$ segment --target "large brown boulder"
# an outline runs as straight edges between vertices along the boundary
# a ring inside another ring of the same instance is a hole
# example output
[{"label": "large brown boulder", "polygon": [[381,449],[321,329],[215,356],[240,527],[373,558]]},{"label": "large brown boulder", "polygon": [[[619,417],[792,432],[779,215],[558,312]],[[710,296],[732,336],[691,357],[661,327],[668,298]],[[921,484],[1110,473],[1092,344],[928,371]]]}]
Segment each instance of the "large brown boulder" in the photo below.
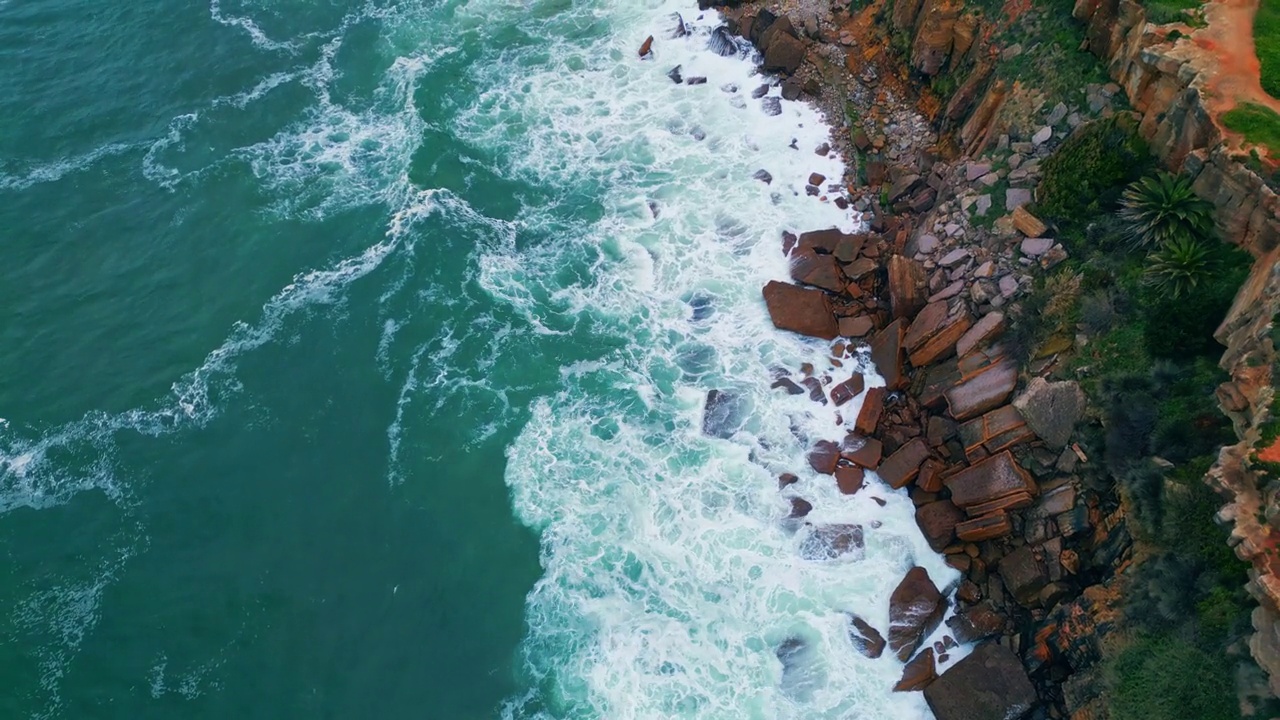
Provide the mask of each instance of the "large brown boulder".
[{"label": "large brown boulder", "polygon": [[965,520],[965,514],[953,503],[949,500],[940,500],[918,507],[916,513],[916,521],[933,550],[940,552],[950,544],[955,537],[956,525]]},{"label": "large brown boulder", "polygon": [[924,367],[944,358],[952,353],[958,340],[970,329],[972,322],[968,309],[962,308],[953,313],[945,300],[939,300],[926,306],[913,320],[906,333],[904,341],[912,365],[916,367]]},{"label": "large brown boulder", "polygon": [[925,273],[921,263],[901,255],[894,255],[889,258],[887,265],[888,289],[891,313],[894,318],[911,318],[924,307],[927,299]]},{"label": "large brown boulder", "polygon": [[886,387],[893,389],[899,389],[905,385],[907,380],[903,367],[904,356],[903,341],[907,322],[899,317],[875,335],[870,342],[871,358],[881,376],[885,379]]},{"label": "large brown boulder", "polygon": [[838,325],[832,311],[831,302],[827,294],[820,290],[803,288],[777,281],[771,281],[763,288],[763,294],[772,321],[775,327],[805,335],[830,340],[838,336]]},{"label": "large brown boulder", "polygon": [[968,656],[958,662],[924,689],[925,697],[937,720],[1020,720],[1026,716],[1037,700],[1036,693],[1019,659],[1008,649],[992,642],[978,647]]},{"label": "large brown boulder", "polygon": [[946,601],[924,568],[918,566],[911,568],[890,597],[890,624],[888,642],[890,650],[902,661],[906,661],[919,647],[924,638],[935,630],[942,618],[947,606]]},{"label": "large brown boulder", "polygon": [[1008,451],[1004,451],[956,473],[946,480],[945,484],[951,491],[953,503],[963,508],[969,508],[1019,493],[1036,494],[1036,486],[1027,473],[1017,463]]},{"label": "large brown boulder", "polygon": [[793,280],[803,284],[815,286],[836,293],[843,292],[848,283],[834,255],[819,254],[811,249],[800,247],[791,254],[790,274]]},{"label": "large brown boulder", "polygon": [[929,447],[920,436],[909,441],[883,461],[877,471],[883,481],[895,489],[904,487],[915,478],[921,465],[929,456]]},{"label": "large brown boulder", "polygon": [[776,71],[791,74],[798,69],[804,58],[806,50],[804,42],[786,33],[773,35],[764,54],[763,70],[768,71]]},{"label": "large brown boulder", "polygon": [[898,683],[894,686],[893,691],[898,692],[905,692],[923,690],[937,678],[934,651],[933,647],[927,647],[913,658],[905,665],[902,676]]}]

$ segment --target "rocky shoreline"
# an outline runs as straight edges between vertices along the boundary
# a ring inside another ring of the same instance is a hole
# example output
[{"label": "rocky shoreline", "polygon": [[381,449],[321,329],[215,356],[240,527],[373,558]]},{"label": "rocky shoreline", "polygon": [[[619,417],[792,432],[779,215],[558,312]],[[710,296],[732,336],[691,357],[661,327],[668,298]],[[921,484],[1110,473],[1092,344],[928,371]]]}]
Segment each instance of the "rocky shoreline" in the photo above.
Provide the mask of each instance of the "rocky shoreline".
[{"label": "rocky shoreline", "polygon": [[[799,228],[782,236],[779,249],[790,259],[791,283],[772,281],[761,291],[775,327],[828,341],[835,368],[867,350],[886,386],[870,388],[858,372],[845,377],[808,367],[776,370],[774,389],[838,407],[860,397],[860,411],[843,424],[852,428],[841,442],[819,441],[809,452],[809,464],[846,494],[864,492],[864,472],[873,471],[893,489],[907,489],[916,508],[916,520],[931,547],[962,575],[960,583],[940,589],[921,567],[910,571],[891,596],[889,628],[878,629],[851,615],[850,641],[869,658],[888,650],[907,665],[895,691],[920,691],[939,720],[1038,717],[1067,717],[1098,699],[1097,680],[1071,674],[1099,652],[1094,624],[1116,603],[1106,581],[1131,551],[1122,511],[1083,487],[1072,473],[1089,459],[1071,436],[1086,407],[1084,394],[1075,382],[1047,382],[1052,363],[1041,363],[1027,375],[1006,341],[1007,313],[1038,274],[1065,260],[1066,251],[1026,209],[1041,161],[1083,118],[1056,108],[1029,142],[996,137],[992,143],[1017,158],[1000,169],[984,161],[948,161],[939,154],[938,134],[886,53],[870,40],[870,13],[832,12],[822,4],[762,2],[721,7],[726,25],[712,36],[712,49],[729,34],[753,43],[784,100],[808,100],[848,128],[818,148],[797,148],[797,152],[840,153],[849,169],[843,179],[810,176],[806,193],[864,214],[868,232],[850,235],[833,228]],[[814,507],[792,487],[798,477],[783,473],[778,486],[790,503],[792,520],[802,520]],[[828,544],[836,555],[862,544],[862,527],[830,528]],[[971,216],[987,214],[996,191],[1008,213],[990,230],[972,227]],[[947,653],[960,642],[974,644],[974,652],[953,663]],[[951,607],[940,641],[925,643],[941,626]],[[763,168],[755,177],[766,184],[773,180]],[[778,103],[761,91],[753,99]]]}]

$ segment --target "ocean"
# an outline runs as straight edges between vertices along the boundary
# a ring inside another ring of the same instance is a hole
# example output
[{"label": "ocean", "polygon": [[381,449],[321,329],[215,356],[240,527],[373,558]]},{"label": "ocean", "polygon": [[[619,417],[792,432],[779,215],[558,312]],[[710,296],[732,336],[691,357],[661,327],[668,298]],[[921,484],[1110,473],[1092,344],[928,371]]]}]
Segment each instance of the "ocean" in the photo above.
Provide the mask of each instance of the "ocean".
[{"label": "ocean", "polygon": [[[810,172],[840,178],[841,160],[815,154],[830,129],[810,105],[751,97],[764,83],[745,44],[725,58],[707,49],[719,16],[689,0],[453,0],[448,2],[225,0],[196,3],[0,0],[0,538],[0,718],[512,718],[930,718],[920,693],[890,693],[902,664],[862,657],[848,640],[848,612],[887,630],[889,594],[911,565],[924,565],[940,586],[958,578],[918,533],[907,493],[878,485],[846,497],[804,460],[813,440],[842,437],[834,409],[770,389],[772,370],[809,362],[834,373],[828,344],[773,330],[759,288],[787,275],[780,232],[835,226],[854,231],[859,218],[803,191]],[[866,528],[866,551],[824,560],[813,553],[815,525],[856,522]],[[702,432],[708,390],[731,398],[719,436]],[[814,503],[807,524],[786,518],[795,493]],[[675,84],[667,74],[675,66],[706,84]],[[655,55],[642,61],[636,50],[652,34]],[[781,472],[802,477],[779,493]],[[679,13],[689,34],[673,38]]]}]

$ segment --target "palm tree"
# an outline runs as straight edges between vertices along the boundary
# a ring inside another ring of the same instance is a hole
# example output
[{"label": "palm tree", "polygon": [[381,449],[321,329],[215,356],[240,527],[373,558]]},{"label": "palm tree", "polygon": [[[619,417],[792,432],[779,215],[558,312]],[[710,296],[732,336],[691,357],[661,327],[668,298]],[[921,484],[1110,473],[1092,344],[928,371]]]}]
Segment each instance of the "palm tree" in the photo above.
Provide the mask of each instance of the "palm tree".
[{"label": "palm tree", "polygon": [[1164,294],[1176,299],[1184,297],[1211,278],[1216,268],[1216,256],[1206,242],[1185,234],[1175,236],[1168,240],[1157,250],[1148,256],[1148,263],[1143,280]]},{"label": "palm tree", "polygon": [[1121,197],[1121,208],[1118,215],[1131,242],[1137,247],[1148,248],[1162,245],[1176,237],[1188,237],[1194,239],[1208,238],[1213,232],[1213,205],[1195,194],[1188,176],[1161,172],[1140,179],[1127,187]]}]

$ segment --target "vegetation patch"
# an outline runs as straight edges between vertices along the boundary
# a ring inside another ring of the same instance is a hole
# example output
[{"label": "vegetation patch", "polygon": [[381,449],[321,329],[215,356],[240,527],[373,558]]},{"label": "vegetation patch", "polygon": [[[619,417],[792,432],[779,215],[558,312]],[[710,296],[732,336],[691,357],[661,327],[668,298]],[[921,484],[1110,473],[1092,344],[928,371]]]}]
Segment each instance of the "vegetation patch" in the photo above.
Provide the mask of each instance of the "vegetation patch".
[{"label": "vegetation patch", "polygon": [[1147,0],[1143,4],[1147,14],[1147,20],[1157,25],[1178,22],[1186,22],[1190,19],[1187,13],[1188,10],[1194,10],[1199,8],[1202,0]]},{"label": "vegetation patch", "polygon": [[1254,25],[1255,48],[1261,64],[1261,82],[1265,91],[1273,97],[1280,98],[1280,0],[1261,0],[1260,4],[1255,16]]},{"label": "vegetation patch", "polygon": [[[1222,116],[1223,123],[1229,130],[1242,134],[1247,142],[1265,147],[1273,160],[1280,157],[1280,114],[1266,107],[1251,103],[1244,103],[1229,111]],[[1276,42],[1278,46],[1274,49],[1277,55],[1277,63],[1280,64],[1280,37],[1277,37]],[[1267,90],[1275,96],[1280,88]],[[1280,65],[1274,71],[1280,74]],[[1271,0],[1279,4],[1280,0]]]},{"label": "vegetation patch", "polygon": [[1128,114],[1119,114],[1110,118],[1093,122],[1083,127],[1066,140],[1060,148],[1042,164],[1043,177],[1035,210],[1039,216],[1063,224],[1077,224],[1115,208],[1125,186],[1143,175],[1154,164],[1147,145],[1137,133],[1137,123]]}]

